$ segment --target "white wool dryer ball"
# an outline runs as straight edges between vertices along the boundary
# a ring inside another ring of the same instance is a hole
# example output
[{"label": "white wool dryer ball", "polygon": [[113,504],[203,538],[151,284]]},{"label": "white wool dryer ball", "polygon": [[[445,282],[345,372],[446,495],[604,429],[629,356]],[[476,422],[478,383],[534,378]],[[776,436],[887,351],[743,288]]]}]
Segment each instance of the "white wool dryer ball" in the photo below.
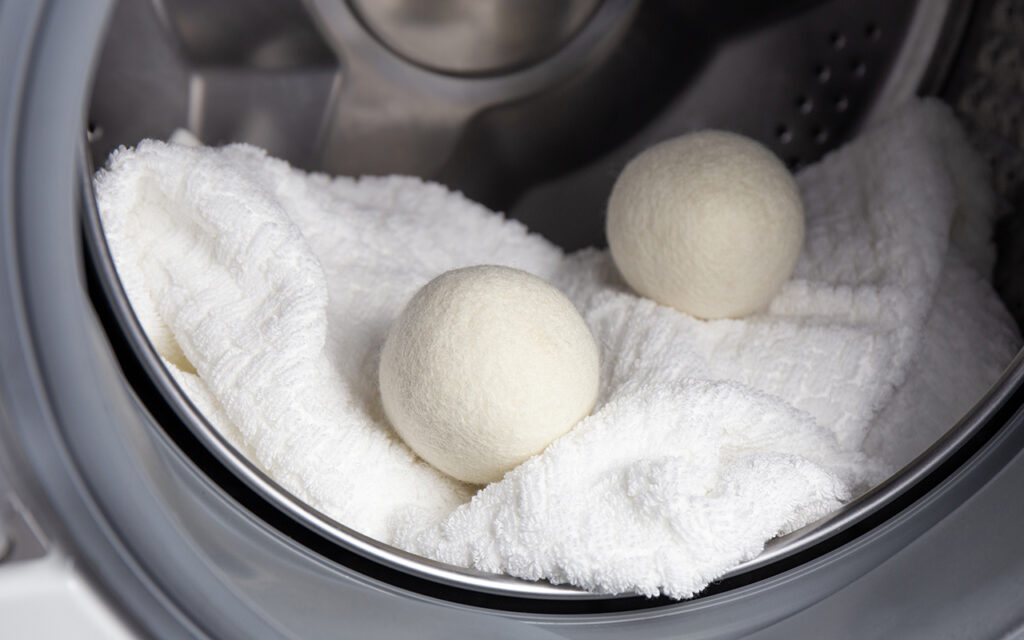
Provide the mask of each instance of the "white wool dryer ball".
[{"label": "white wool dryer ball", "polygon": [[516,269],[497,266],[476,266],[449,271],[435,278],[417,292],[392,327],[381,354],[379,378],[384,410],[394,429],[420,457],[450,476],[476,485],[493,482],[561,436],[591,411],[597,398],[599,382],[599,354],[594,338],[576,308],[561,292],[538,277]]},{"label": "white wool dryer ball", "polygon": [[685,135],[656,144],[633,159],[620,174],[610,195],[606,232],[612,256],[622,276],[640,294],[700,318],[742,317],[765,307],[792,274],[804,239],[804,213],[797,185],[789,171],[772,152],[754,140],[733,133],[709,130]]}]

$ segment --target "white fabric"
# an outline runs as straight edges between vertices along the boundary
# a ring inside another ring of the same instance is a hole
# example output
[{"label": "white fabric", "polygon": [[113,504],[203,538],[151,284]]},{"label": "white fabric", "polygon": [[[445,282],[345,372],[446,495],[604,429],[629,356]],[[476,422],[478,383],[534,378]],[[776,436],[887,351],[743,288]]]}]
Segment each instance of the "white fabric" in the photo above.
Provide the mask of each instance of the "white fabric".
[{"label": "white fabric", "polygon": [[[452,564],[572,584],[597,591],[627,591],[685,597],[762,549],[766,540],[817,519],[905,463],[946,428],[989,386],[1020,345],[1016,328],[986,281],[995,251],[988,240],[994,215],[986,174],[947,108],[935,102],[918,102],[798,176],[807,212],[807,239],[795,273],[765,313],[742,320],[700,321],[632,294],[620,281],[605,251],[587,250],[567,256],[525,228],[434,184],[403,177],[349,179],[305,174],[245,144],[213,149],[149,141],[115,153],[96,177],[96,193],[114,260],[137,315],[186,392],[235,446],[292,493],[341,523],[393,545]],[[594,412],[549,448],[475,494],[415,458],[383,421],[377,387],[377,356],[391,323],[417,288],[447,269],[482,263],[513,266],[546,278],[573,299],[595,335],[602,357],[602,391]]]}]

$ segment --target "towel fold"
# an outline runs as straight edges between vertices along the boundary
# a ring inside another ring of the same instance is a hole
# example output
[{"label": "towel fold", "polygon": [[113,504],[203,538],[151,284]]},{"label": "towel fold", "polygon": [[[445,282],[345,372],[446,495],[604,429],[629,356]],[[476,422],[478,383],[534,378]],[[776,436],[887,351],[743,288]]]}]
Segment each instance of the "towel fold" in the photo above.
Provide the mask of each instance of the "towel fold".
[{"label": "towel fold", "polygon": [[[148,140],[114,153],[94,183],[111,254],[134,309],[155,347],[186,393],[235,447],[289,491],[338,522],[379,540],[449,564],[607,591],[688,597],[739,563],[759,554],[767,540],[814,521],[898,469],[941,434],[988,388],[1021,345],[1017,328],[987,282],[995,255],[990,236],[996,208],[985,171],[947,107],[927,99],[915,102],[798,176],[807,215],[806,243],[794,275],[765,312],[740,320],[701,321],[637,296],[622,283],[607,252],[590,249],[568,255],[522,226],[435,184],[408,177],[350,179],[303,173],[247,144],[213,148]],[[501,264],[530,271],[562,289],[578,307],[602,349],[602,386],[597,408],[570,432],[495,483],[481,489],[454,482],[415,457],[385,423],[377,389],[377,358],[388,329],[414,291],[442,271],[474,264]]]}]

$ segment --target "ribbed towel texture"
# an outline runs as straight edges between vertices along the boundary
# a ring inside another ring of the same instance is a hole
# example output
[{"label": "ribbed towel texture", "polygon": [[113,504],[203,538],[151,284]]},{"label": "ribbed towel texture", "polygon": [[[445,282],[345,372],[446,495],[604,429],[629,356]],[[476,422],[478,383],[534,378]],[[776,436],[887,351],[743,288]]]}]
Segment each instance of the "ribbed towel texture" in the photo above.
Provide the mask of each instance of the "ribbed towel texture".
[{"label": "ribbed towel texture", "polygon": [[[808,215],[805,247],[792,279],[764,313],[740,320],[701,321],[632,294],[618,276],[607,252],[590,249],[566,255],[543,238],[443,187],[410,177],[352,178],[303,173],[247,144],[213,148],[148,140],[114,153],[94,183],[111,253],[137,316],[182,389],[236,448],[297,497],[339,522],[382,541],[449,564],[608,591],[687,597],[762,549],[767,540],[818,519],[906,463],[940,435],[992,384],[1021,344],[1016,327],[988,283],[994,257],[990,236],[996,211],[986,172],[949,110],[936,101],[919,101],[797,175]],[[497,482],[481,489],[454,482],[421,461],[394,435],[383,416],[377,386],[378,353],[391,324],[415,290],[443,271],[472,264],[502,264],[532,272],[562,289],[577,306],[602,349],[602,388],[596,410],[566,435]]]}]

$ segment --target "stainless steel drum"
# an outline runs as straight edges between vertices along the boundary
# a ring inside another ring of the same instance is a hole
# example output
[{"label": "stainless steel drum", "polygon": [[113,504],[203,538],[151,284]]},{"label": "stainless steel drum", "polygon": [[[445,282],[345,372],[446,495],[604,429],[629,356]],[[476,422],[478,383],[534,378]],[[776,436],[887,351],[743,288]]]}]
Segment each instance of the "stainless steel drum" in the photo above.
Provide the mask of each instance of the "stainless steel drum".
[{"label": "stainless steel drum", "polygon": [[[950,101],[993,166],[1005,207],[1020,209],[1024,176],[1024,2],[1006,0],[717,2],[612,0],[437,0],[260,0],[101,0],[29,3],[16,0],[0,5],[1,169],[0,374],[0,540],[14,540],[8,561],[63,553],[137,632],[157,636],[278,637],[729,637],[1000,636],[1024,623],[1019,594],[1024,561],[1017,549],[1024,523],[1015,506],[1024,477],[1024,356],[1019,355],[983,398],[930,449],[889,480],[830,517],[784,537],[689,601],[599,595],[440,565],[361,536],[297,501],[235,452],[191,405],[162,366],[129,308],[106,249],[92,197],[90,175],[113,149],[186,126],[208,144],[249,141],[303,168],[350,174],[408,173],[440,181],[520,220],[566,249],[604,245],[602,209],[616,173],[632,155],[654,142],[699,127],[729,128],[761,140],[795,168],[815,160],[915,93],[937,94]],[[1024,324],[1024,217],[1011,212],[997,229],[996,287],[1019,323]]]}]

